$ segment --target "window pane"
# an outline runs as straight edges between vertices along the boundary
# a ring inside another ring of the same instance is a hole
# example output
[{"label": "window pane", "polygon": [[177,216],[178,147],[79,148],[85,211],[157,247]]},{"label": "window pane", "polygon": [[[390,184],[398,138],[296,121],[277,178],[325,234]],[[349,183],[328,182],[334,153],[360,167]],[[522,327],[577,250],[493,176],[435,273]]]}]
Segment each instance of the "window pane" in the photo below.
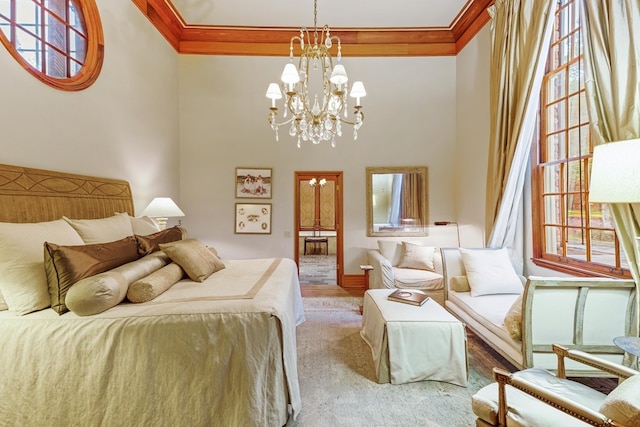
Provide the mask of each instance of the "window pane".
[{"label": "window pane", "polygon": [[50,76],[59,78],[63,78],[67,77],[67,57],[49,46],[46,47],[47,65],[47,69],[46,73]]},{"label": "window pane", "polygon": [[579,122],[581,110],[580,109],[580,100],[579,95],[575,94],[570,96],[568,100],[568,126],[571,127],[578,126]]},{"label": "window pane", "polygon": [[580,83],[584,78],[584,72],[582,69],[582,64],[578,61],[569,65],[568,73],[569,73],[568,77],[569,83],[569,93],[574,93],[578,91],[580,87],[581,83]]},{"label": "window pane", "polygon": [[591,227],[601,228],[614,229],[614,223],[609,204],[604,203],[590,203],[591,221]]},{"label": "window pane", "polygon": [[543,161],[547,162],[565,158],[566,156],[565,137],[565,133],[559,133],[557,134],[549,135],[547,138],[547,146],[546,155]]},{"label": "window pane", "polygon": [[547,253],[560,256],[564,256],[563,246],[562,241],[562,231],[560,227],[555,227],[549,226],[545,228],[545,249]]},{"label": "window pane", "polygon": [[42,37],[41,28],[40,30],[41,17],[40,13],[41,11],[40,7],[31,2],[19,1],[16,6],[16,23],[38,37]]},{"label": "window pane", "polygon": [[615,235],[614,231],[608,230],[591,230],[591,261],[594,262],[605,265],[614,266],[616,265],[615,249]]},{"label": "window pane", "polygon": [[19,28],[16,31],[16,41],[17,49],[28,63],[33,67],[41,71],[42,71],[42,63],[40,54],[41,50],[41,41]]},{"label": "window pane", "polygon": [[560,193],[562,190],[561,169],[560,165],[557,164],[553,165],[543,166],[544,182],[544,188],[543,190],[545,194],[552,193]]},{"label": "window pane", "polygon": [[[585,190],[584,185],[584,172],[582,166],[582,160],[575,161],[570,161],[568,164],[568,182],[567,191],[573,193],[580,193]],[[567,209],[574,209],[573,205],[569,205]]]},{"label": "window pane", "polygon": [[566,96],[565,73],[563,69],[558,72],[554,73],[549,77],[548,84],[548,97],[547,102],[549,103]]},{"label": "window pane", "polygon": [[544,196],[545,213],[546,223],[550,225],[562,225],[563,221],[563,217],[562,200],[561,196]]},{"label": "window pane", "polygon": [[547,119],[547,134],[555,131],[561,130],[566,128],[565,111],[566,105],[565,101],[561,101],[557,103],[550,106],[548,110]]},{"label": "window pane", "polygon": [[47,31],[46,40],[47,42],[61,51],[66,51],[66,25],[46,12],[45,17],[47,24]]},{"label": "window pane", "polygon": [[87,48],[86,39],[81,35],[73,30],[70,30],[70,48],[69,50],[70,56],[80,63],[84,63],[86,56],[86,52]]},{"label": "window pane", "polygon": [[[2,15],[6,18],[3,18],[8,21],[9,20],[10,12],[10,0],[0,0],[0,15]],[[0,20],[2,19],[1,17]]]},{"label": "window pane", "polygon": [[586,237],[583,229],[575,228],[569,228],[567,234],[568,238],[567,245],[567,256],[584,261],[587,261],[586,250]]}]

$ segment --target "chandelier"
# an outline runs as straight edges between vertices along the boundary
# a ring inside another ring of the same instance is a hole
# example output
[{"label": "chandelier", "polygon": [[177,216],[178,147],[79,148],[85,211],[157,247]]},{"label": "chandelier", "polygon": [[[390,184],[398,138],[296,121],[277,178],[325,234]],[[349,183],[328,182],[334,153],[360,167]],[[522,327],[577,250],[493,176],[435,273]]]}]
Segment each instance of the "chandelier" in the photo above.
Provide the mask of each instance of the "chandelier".
[{"label": "chandelier", "polygon": [[324,187],[324,185],[326,185],[327,180],[324,178],[319,179],[321,180],[317,180],[315,177],[309,180],[309,185],[312,187],[316,187],[314,186],[319,185],[320,187]]},{"label": "chandelier", "polygon": [[[354,126],[353,139],[357,140],[357,132],[364,120],[360,99],[367,94],[361,81],[354,82],[349,95],[356,99],[353,121],[348,121],[347,93],[348,89],[348,77],[344,66],[338,63],[334,66],[329,50],[337,41],[337,62],[341,61],[341,42],[338,36],[331,36],[329,27],[325,25],[319,33],[317,25],[317,0],[314,0],[314,27],[311,35],[306,27],[300,28],[300,35],[292,37],[290,41],[290,62],[287,63],[281,76],[282,84],[270,83],[266,93],[267,98],[272,99],[268,121],[275,133],[275,140],[279,141],[278,128],[290,124],[288,135],[297,138],[297,147],[301,147],[301,141],[310,141],[314,144],[331,140],[331,146],[335,147],[336,136],[342,136],[342,123]],[[277,112],[276,101],[283,98],[285,94],[283,120],[280,124],[276,120]],[[302,52],[296,69],[293,53],[294,44],[299,41]],[[315,75],[310,81],[310,74]]]}]

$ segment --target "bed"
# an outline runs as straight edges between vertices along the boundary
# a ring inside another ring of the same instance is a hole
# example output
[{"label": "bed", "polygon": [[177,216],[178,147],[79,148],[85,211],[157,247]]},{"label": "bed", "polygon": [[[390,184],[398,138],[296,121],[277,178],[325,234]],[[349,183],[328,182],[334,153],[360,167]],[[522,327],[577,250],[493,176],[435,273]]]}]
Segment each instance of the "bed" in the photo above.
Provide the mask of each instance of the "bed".
[{"label": "bed", "polygon": [[[297,371],[296,328],[304,319],[296,265],[291,259],[222,260],[223,266],[201,282],[192,280],[187,276],[146,302],[133,303],[125,299],[95,314],[78,314],[72,310],[60,313],[50,306],[25,313],[4,309],[0,314],[0,425],[167,426],[281,426],[297,416],[301,408]],[[54,222],[65,216],[71,219],[99,220],[125,214],[128,219],[134,214],[130,187],[126,181],[12,166],[0,164],[0,225],[8,228]],[[9,260],[13,255],[0,226],[0,289],[5,296],[0,305],[11,306],[16,300],[1,282],[12,274]],[[141,258],[165,255],[160,251]]]}]

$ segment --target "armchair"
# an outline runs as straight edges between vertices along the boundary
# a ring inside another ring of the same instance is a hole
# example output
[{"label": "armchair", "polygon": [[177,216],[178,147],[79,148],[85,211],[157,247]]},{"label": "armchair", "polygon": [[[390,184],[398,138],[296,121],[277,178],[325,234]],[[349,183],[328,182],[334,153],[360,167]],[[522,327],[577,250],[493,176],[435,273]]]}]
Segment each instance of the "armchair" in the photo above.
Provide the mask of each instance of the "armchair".
[{"label": "armchair", "polygon": [[[472,398],[472,408],[477,417],[476,426],[596,426],[629,427],[640,426],[640,372],[622,365],[605,360],[584,352],[570,349],[554,344],[553,349],[558,359],[557,376],[536,367],[512,373],[496,368],[493,369],[495,382],[479,390]],[[619,384],[608,395],[565,377],[565,359],[588,365],[619,379]]]}]

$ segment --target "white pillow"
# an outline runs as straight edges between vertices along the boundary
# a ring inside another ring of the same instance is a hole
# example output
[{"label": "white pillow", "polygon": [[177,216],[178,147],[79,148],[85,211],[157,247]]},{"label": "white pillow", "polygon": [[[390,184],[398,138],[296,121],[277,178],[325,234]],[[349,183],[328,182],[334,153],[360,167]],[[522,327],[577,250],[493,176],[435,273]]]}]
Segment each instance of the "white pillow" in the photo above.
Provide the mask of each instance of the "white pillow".
[{"label": "white pillow", "polygon": [[51,303],[44,266],[44,241],[56,242],[62,245],[84,245],[83,241],[76,231],[66,222],[62,220],[56,220],[47,222],[33,223],[0,223],[0,290],[9,309],[20,314],[25,314],[49,307]]},{"label": "white pillow", "polygon": [[73,219],[63,216],[63,219],[69,223],[77,232],[81,237],[85,244],[93,244],[117,241],[134,234],[130,219],[128,213],[119,213],[110,217],[98,219]]},{"label": "white pillow", "polygon": [[435,271],[434,260],[435,247],[428,246],[424,246],[407,242],[402,242],[402,253],[401,258],[398,264],[398,268],[404,268],[417,269],[431,271]]},{"label": "white pillow", "polygon": [[382,240],[378,240],[378,247],[381,254],[386,259],[390,262],[392,266],[397,266],[400,260],[402,252],[402,247],[401,243],[396,241]]},{"label": "white pillow", "polygon": [[135,217],[129,216],[130,220],[133,231],[134,234],[144,236],[152,234],[161,231],[158,226],[156,222],[148,216],[139,217]]},{"label": "white pillow", "polygon": [[511,263],[507,248],[495,249],[469,249],[459,248],[471,290],[471,296],[476,296],[492,294],[520,294],[523,290],[523,286]]}]

